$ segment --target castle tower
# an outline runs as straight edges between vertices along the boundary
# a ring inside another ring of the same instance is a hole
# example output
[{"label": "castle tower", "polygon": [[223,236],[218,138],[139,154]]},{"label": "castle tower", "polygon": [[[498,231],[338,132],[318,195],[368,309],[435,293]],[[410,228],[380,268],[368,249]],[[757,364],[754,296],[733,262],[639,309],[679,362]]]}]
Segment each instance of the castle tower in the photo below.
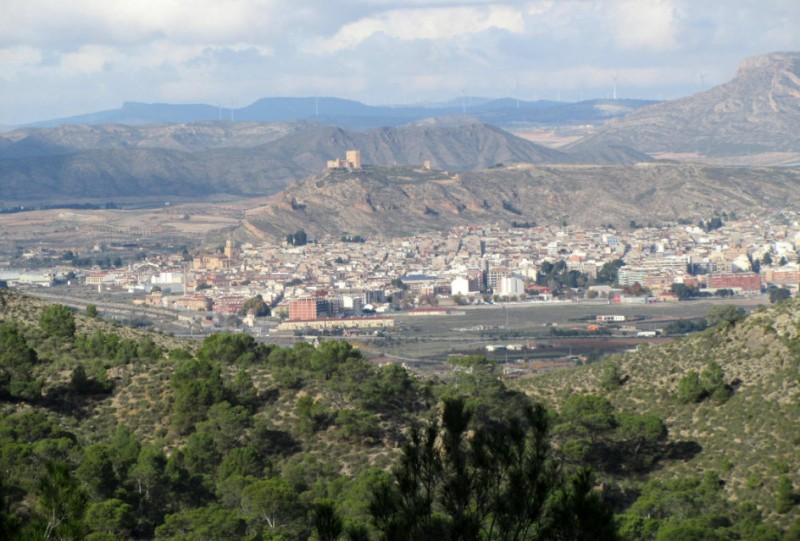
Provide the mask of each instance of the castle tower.
[{"label": "castle tower", "polygon": [[353,169],[361,169],[362,165],[361,159],[361,155],[359,150],[347,150],[346,153],[346,160],[349,166]]}]

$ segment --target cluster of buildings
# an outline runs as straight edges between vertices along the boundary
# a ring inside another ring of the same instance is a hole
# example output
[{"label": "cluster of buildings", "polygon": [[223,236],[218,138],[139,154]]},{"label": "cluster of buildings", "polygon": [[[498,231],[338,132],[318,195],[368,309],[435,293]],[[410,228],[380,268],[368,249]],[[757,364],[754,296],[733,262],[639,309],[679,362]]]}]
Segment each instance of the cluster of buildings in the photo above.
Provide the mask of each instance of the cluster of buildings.
[{"label": "cluster of buildings", "polygon": [[[572,300],[597,299],[620,302],[644,295],[651,300],[676,300],[671,291],[675,283],[714,291],[723,288],[736,294],[757,295],[770,284],[796,290],[800,279],[797,250],[800,245],[800,218],[785,211],[765,218],[730,221],[712,232],[688,224],[626,230],[564,226],[510,227],[506,225],[465,226],[403,238],[368,238],[363,242],[349,242],[334,238],[321,238],[301,247],[280,243],[236,245],[231,239],[220,252],[196,255],[192,261],[185,261],[181,254],[168,254],[128,268],[93,272],[83,277],[86,283],[101,289],[117,288],[140,293],[138,302],[186,311],[215,312],[224,315],[240,314],[246,301],[258,295],[283,319],[286,330],[304,327],[388,327],[394,324],[388,314],[396,310],[449,310],[457,305],[504,301],[551,300],[551,288],[536,283],[544,264],[564,263],[568,271],[578,271],[588,278],[587,286],[565,292]],[[590,285],[604,264],[623,258],[625,265],[618,270],[618,287]],[[348,154],[347,161],[361,159]]]}]

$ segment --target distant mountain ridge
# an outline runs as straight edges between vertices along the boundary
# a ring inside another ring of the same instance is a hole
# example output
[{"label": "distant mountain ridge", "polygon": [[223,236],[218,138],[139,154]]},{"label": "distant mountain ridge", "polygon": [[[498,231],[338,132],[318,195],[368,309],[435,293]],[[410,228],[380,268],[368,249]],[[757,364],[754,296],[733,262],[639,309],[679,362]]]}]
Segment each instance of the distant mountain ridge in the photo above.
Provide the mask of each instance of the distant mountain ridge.
[{"label": "distant mountain ridge", "polygon": [[596,123],[627,114],[639,108],[656,103],[649,100],[593,100],[571,103],[544,100],[530,101],[510,99],[463,98],[460,105],[452,103],[424,105],[372,106],[357,101],[331,97],[272,97],[260,99],[242,108],[221,107],[205,104],[176,104],[125,102],[120,108],[32,123],[26,127],[52,127],[81,124],[95,125],[102,124],[138,125],[156,123],[189,123],[215,121],[258,122],[277,122],[305,120],[348,128],[363,129],[409,124],[422,119],[469,115],[479,121],[503,126],[518,123],[544,123],[549,124]]},{"label": "distant mountain ridge", "polygon": [[[765,159],[774,163],[796,159],[800,152],[800,52],[777,52],[747,59],[742,62],[734,78],[727,83],[687,97],[642,108],[624,117],[612,121],[587,138],[572,145],[571,149],[584,151],[596,145],[608,146],[617,144],[631,147],[649,154],[685,154],[687,159],[706,158],[735,163],[760,163]],[[778,154],[758,160],[759,155]]]}]

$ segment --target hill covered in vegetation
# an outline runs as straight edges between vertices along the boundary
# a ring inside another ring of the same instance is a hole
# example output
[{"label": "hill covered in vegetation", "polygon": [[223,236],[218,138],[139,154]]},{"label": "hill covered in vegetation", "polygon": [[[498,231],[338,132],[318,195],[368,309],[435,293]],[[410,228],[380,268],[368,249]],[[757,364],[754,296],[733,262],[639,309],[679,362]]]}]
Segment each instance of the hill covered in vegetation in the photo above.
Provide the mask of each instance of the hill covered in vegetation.
[{"label": "hill covered in vegetation", "polygon": [[[3,473],[0,507],[0,537],[11,539],[571,539],[675,539],[697,532],[705,539],[796,539],[798,531],[796,432],[797,360],[790,355],[798,329],[795,306],[787,304],[740,321],[737,313],[722,313],[714,329],[663,350],[681,360],[652,374],[657,352],[647,352],[519,384],[525,391],[556,407],[550,411],[502,383],[497,366],[480,356],[454,357],[449,381],[419,379],[398,365],[375,366],[347,342],[298,343],[289,349],[257,343],[247,335],[214,334],[200,344],[119,326],[0,290],[0,469]],[[700,351],[738,353],[741,365],[716,356],[716,369]],[[716,447],[714,429],[747,442]],[[748,416],[741,426],[728,423],[736,403]],[[761,364],[786,353],[780,367],[768,372]],[[689,423],[688,418],[714,419],[718,428]],[[695,385],[682,382],[694,369],[702,370]],[[745,369],[748,353],[757,366]]]},{"label": "hill covered in vegetation", "polygon": [[[591,422],[572,450],[576,457],[595,466],[612,486],[642,494],[623,516],[623,533],[634,538],[649,538],[643,532],[690,518],[705,530],[706,538],[730,539],[731,516],[761,516],[766,522],[787,527],[800,516],[797,504],[800,481],[800,302],[792,300],[757,310],[748,316],[728,306],[709,314],[710,329],[659,347],[641,347],[634,353],[609,357],[601,363],[515,382],[513,387],[559,410],[563,417],[578,408]],[[632,427],[627,417],[632,412],[650,418],[649,436],[643,438],[635,450],[620,450],[614,441]],[[626,452],[631,452],[640,463],[636,473],[618,459]],[[738,532],[740,539],[774,539],[762,531]],[[664,426],[651,421],[659,418]]]}]

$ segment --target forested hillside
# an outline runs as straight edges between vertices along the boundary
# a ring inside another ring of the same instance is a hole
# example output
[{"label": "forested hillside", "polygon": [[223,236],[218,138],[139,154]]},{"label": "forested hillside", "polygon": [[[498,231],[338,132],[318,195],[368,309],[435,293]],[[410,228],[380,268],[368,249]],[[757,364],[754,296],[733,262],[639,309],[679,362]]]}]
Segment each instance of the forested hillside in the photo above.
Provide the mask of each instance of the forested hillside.
[{"label": "forested hillside", "polygon": [[[576,460],[593,465],[603,479],[618,490],[642,494],[621,518],[621,532],[625,538],[646,539],[654,532],[690,520],[704,539],[780,539],[766,527],[753,528],[753,519],[793,530],[788,539],[797,539],[800,489],[800,304],[795,299],[757,310],[748,316],[730,306],[717,309],[708,315],[709,329],[657,348],[640,347],[637,352],[609,358],[601,363],[515,382],[512,386],[557,409],[561,418],[573,417],[578,420],[566,430],[578,436],[565,451]],[[640,433],[633,448],[620,448],[617,440],[632,431]],[[632,422],[630,412],[640,415],[639,422]]]},{"label": "forested hillside", "polygon": [[[258,343],[246,335],[213,335],[199,344],[118,326],[58,305],[49,306],[0,289],[0,469],[3,473],[0,512],[0,538],[9,539],[601,539],[797,539],[797,514],[797,441],[780,420],[766,429],[781,430],[783,464],[766,463],[745,446],[726,463],[700,435],[678,428],[669,408],[724,408],[746,397],[745,388],[761,384],[727,368],[698,376],[702,393],[670,403],[668,386],[661,392],[665,408],[649,407],[638,380],[661,384],[652,374],[635,375],[633,359],[560,374],[563,379],[537,380],[523,386],[559,408],[549,411],[499,380],[497,367],[482,357],[456,357],[449,382],[419,379],[397,365],[375,366],[347,342],[333,341],[282,348]],[[763,328],[772,311],[745,320],[725,319],[700,339],[724,345],[743,328]],[[797,362],[787,357],[783,373],[787,395],[777,402],[796,414]],[[750,492],[730,492],[731,472],[764,480]],[[552,400],[559,387],[571,373],[577,375],[575,390],[566,400]],[[676,355],[691,351],[696,339],[672,346]],[[762,472],[781,470],[776,485]],[[789,323],[775,324],[779,337]]]}]

